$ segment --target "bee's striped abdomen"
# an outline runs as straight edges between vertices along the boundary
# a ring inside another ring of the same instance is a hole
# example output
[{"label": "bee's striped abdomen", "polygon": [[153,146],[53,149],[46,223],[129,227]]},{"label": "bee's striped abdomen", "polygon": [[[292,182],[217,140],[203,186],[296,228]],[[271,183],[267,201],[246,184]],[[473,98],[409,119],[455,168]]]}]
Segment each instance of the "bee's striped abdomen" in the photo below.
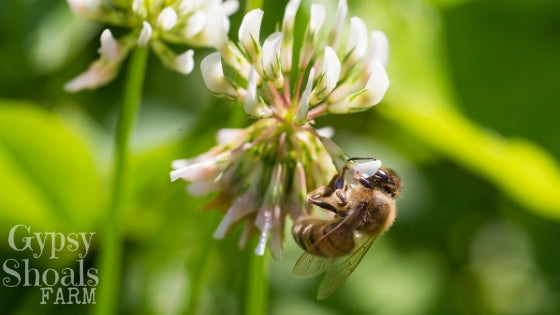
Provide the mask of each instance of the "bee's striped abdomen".
[{"label": "bee's striped abdomen", "polygon": [[328,221],[317,219],[309,219],[299,220],[295,223],[293,229],[293,235],[298,245],[312,255],[324,257],[340,257],[346,255],[351,252],[355,245],[352,230],[347,227],[343,226],[333,230],[337,226],[339,222]]}]

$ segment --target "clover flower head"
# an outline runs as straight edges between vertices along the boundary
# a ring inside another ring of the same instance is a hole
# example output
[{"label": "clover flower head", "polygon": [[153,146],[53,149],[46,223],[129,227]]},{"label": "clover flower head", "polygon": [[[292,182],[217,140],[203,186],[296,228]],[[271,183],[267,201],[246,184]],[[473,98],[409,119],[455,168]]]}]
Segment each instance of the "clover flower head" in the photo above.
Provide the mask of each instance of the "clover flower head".
[{"label": "clover flower head", "polygon": [[[248,114],[255,117],[267,117],[274,116],[287,120],[296,120],[301,125],[310,120],[329,113],[346,113],[363,111],[379,103],[390,85],[385,69],[388,53],[388,42],[382,31],[374,31],[369,35],[365,24],[359,17],[353,17],[346,23],[347,6],[344,0],[340,0],[333,25],[327,25],[327,12],[322,4],[311,4],[310,17],[301,43],[294,43],[294,24],[300,0],[292,0],[287,5],[280,31],[268,35],[261,44],[260,27],[265,14],[261,9],[255,9],[246,14],[239,29],[237,42],[231,42],[219,48],[220,58],[215,55],[207,57],[207,64],[212,63],[212,67],[203,68],[202,73],[209,89],[220,96],[243,104]],[[222,68],[226,65],[247,81],[224,77],[223,72],[204,70]],[[221,88],[207,82],[220,82]]]},{"label": "clover flower head", "polygon": [[114,38],[108,28],[104,30],[101,37],[100,57],[90,65],[88,69],[65,85],[66,90],[72,92],[84,89],[95,89],[110,82],[116,77],[123,61],[134,46],[150,47],[156,54],[164,65],[182,74],[189,74],[194,68],[194,51],[190,49],[178,54],[170,48],[168,44],[196,47],[223,47],[227,42],[227,33],[229,29],[229,23],[228,16],[234,13],[238,7],[238,0],[214,0],[210,1],[172,0],[167,1],[153,0],[104,1],[98,0],[67,0],[71,10],[78,15],[102,23],[125,28],[131,30],[126,34],[118,39]]},{"label": "clover flower head", "polygon": [[[221,130],[218,135],[218,146],[195,158],[172,162],[171,180],[182,179],[191,182],[188,191],[193,194],[206,194],[215,190],[218,194],[208,207],[222,208],[226,214],[213,236],[220,240],[238,222],[246,222],[239,244],[243,246],[251,235],[260,235],[255,254],[263,255],[267,244],[275,258],[280,258],[285,220],[289,215],[293,220],[313,210],[307,202],[307,192],[327,183],[347,164],[347,157],[330,138],[333,129],[314,129],[313,124],[316,117],[332,113],[342,114],[366,110],[380,102],[386,92],[389,83],[385,69],[388,52],[388,42],[381,31],[375,31],[369,35],[364,22],[356,16],[350,19],[346,29],[347,2],[340,0],[333,25],[326,26],[328,14],[322,5],[313,4],[302,42],[297,44],[294,40],[295,18],[300,4],[300,0],[290,0],[286,7],[280,29],[261,40],[261,23],[265,16],[262,10],[252,10],[245,15],[238,32],[238,42],[230,41],[217,48],[218,52],[208,55],[201,63],[201,70],[205,84],[216,96],[242,104],[244,111],[255,120],[248,128]],[[377,162],[355,168],[356,172],[368,174],[378,166]]]}]

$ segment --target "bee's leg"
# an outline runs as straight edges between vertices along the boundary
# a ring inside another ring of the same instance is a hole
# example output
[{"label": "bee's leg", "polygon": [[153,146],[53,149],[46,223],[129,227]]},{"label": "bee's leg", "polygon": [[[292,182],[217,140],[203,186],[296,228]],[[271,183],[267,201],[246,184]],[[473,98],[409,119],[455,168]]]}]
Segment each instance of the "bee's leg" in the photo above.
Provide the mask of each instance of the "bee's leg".
[{"label": "bee's leg", "polygon": [[338,177],[335,183],[335,187],[336,189],[334,192],[336,196],[339,200],[339,205],[342,206],[346,206],[347,204],[347,200],[346,195],[347,185],[346,181],[344,177],[345,173],[348,169],[348,167],[344,166],[342,170],[342,172]]},{"label": "bee's leg", "polygon": [[329,211],[336,213],[338,213],[338,212],[337,208],[332,205],[331,204],[315,197],[318,197],[315,195],[310,195],[308,198],[308,202],[311,204],[315,205]]},{"label": "bee's leg", "polygon": [[346,206],[347,204],[347,199],[344,191],[340,190],[336,190],[335,193],[338,198],[341,201],[339,202],[341,206]]}]

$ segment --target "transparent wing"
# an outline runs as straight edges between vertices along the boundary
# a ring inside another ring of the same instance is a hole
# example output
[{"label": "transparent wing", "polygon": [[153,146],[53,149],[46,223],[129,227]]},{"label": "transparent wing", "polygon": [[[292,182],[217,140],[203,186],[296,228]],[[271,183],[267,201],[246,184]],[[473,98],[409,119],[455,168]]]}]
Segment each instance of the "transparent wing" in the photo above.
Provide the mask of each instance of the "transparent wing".
[{"label": "transparent wing", "polygon": [[355,269],[371,246],[376,238],[376,235],[366,235],[358,238],[355,250],[349,255],[338,259],[334,265],[332,263],[319,287],[317,298],[319,300],[325,299],[339,289],[345,281]]},{"label": "transparent wing", "polygon": [[296,263],[293,270],[293,275],[300,277],[312,277],[322,273],[329,269],[332,264],[333,264],[334,260],[333,258],[315,256],[308,253],[304,252],[300,257]]}]

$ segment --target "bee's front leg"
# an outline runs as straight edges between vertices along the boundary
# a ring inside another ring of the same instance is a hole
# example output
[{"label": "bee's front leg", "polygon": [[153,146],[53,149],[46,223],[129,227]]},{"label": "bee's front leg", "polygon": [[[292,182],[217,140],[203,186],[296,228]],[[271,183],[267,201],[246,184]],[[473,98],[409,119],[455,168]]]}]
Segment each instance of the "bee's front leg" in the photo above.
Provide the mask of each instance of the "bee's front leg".
[{"label": "bee's front leg", "polygon": [[327,186],[322,186],[312,191],[308,196],[308,201],[309,203],[320,207],[326,210],[331,211],[335,213],[340,213],[341,208],[347,206],[347,200],[346,195],[347,185],[344,176],[346,170],[346,166],[341,175],[335,175],[331,180]]}]

